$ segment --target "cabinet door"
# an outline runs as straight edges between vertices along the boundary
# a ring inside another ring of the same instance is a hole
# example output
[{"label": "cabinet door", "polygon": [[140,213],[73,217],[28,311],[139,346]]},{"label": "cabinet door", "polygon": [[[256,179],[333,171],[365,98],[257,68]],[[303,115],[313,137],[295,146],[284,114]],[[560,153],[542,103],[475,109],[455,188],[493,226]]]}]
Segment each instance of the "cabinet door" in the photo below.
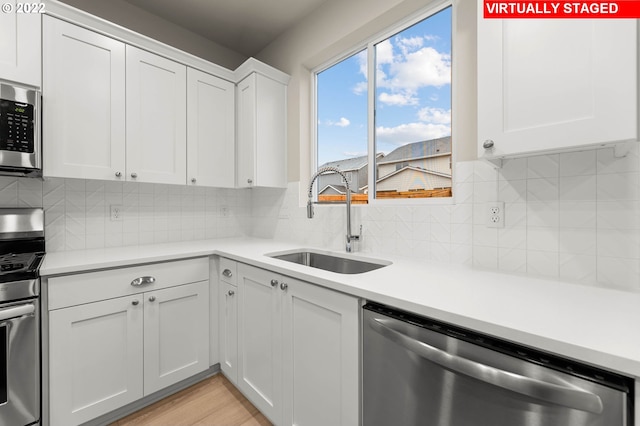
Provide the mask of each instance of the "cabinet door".
[{"label": "cabinet door", "polygon": [[283,310],[284,360],[284,418],[283,425],[359,425],[359,337],[358,318],[359,306],[357,298],[329,290],[318,286],[287,278]]},{"label": "cabinet door", "polygon": [[237,86],[237,176],[236,183],[238,187],[242,188],[253,187],[256,183],[256,178],[255,174],[256,166],[256,157],[255,148],[257,135],[256,118],[257,111],[256,100],[256,74],[253,73],[241,81]]},{"label": "cabinet door", "polygon": [[[39,1],[21,3],[17,0],[4,0],[3,5],[3,13],[0,13],[0,79],[8,80],[40,88],[41,82],[41,14],[37,12],[42,6]],[[18,13],[18,4],[24,8],[28,7],[30,12],[37,11],[33,13]],[[4,13],[4,7],[10,7],[12,12]]]},{"label": "cabinet door", "polygon": [[220,294],[219,301],[220,305],[219,312],[219,323],[220,329],[219,333],[220,343],[220,357],[221,369],[225,376],[233,383],[237,384],[237,353],[238,335],[237,298],[238,300],[237,289],[235,286],[225,282],[220,282]]},{"label": "cabinet door", "polygon": [[257,83],[256,101],[257,109],[256,124],[257,128],[256,159],[256,172],[257,186],[270,187],[287,188],[287,176],[286,151],[287,147],[286,132],[286,86],[281,83],[259,74],[257,74]]},{"label": "cabinet door", "polygon": [[43,172],[47,176],[94,179],[119,180],[125,170],[125,47],[123,43],[46,15],[43,19],[44,41],[43,56]]},{"label": "cabinet door", "polygon": [[174,184],[186,184],[186,66],[131,46],[126,46],[126,82],[127,86],[126,97],[126,137],[127,179],[135,181]]},{"label": "cabinet door", "polygon": [[49,313],[49,373],[50,425],[78,425],[143,397],[143,305],[141,295],[135,295],[56,310]]},{"label": "cabinet door", "polygon": [[187,68],[187,176],[189,185],[193,185],[231,188],[235,186],[235,85],[230,82],[194,69]]},{"label": "cabinet door", "polygon": [[[478,34],[478,110],[479,156],[496,157],[547,151],[569,150],[575,147],[620,141],[637,140],[637,20],[577,19],[573,20],[517,19],[482,19],[482,2],[478,2],[479,7]],[[493,149],[482,148],[485,140],[493,140]]]},{"label": "cabinet door", "polygon": [[282,354],[281,295],[277,285],[272,285],[272,280],[280,280],[274,273],[243,264],[238,265],[238,388],[273,424],[282,424]]},{"label": "cabinet door", "polygon": [[255,186],[268,187],[287,187],[286,160],[286,86],[281,83],[257,73],[252,73],[238,84],[237,107],[237,153],[238,157],[237,186],[242,188]]},{"label": "cabinet door", "polygon": [[144,394],[148,395],[152,393],[207,369],[209,365],[209,281],[202,281],[195,283],[178,286],[162,290],[144,293],[144,319],[145,323],[144,338]]}]

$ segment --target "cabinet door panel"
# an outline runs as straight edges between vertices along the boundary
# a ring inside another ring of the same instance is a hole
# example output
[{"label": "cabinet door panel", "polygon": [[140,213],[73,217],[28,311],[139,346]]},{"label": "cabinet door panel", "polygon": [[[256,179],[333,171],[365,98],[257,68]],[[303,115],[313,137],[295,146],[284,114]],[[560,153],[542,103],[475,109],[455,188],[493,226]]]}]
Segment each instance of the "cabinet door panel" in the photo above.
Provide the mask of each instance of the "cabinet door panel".
[{"label": "cabinet door panel", "polygon": [[238,387],[249,400],[266,416],[275,424],[280,424],[282,416],[282,377],[281,296],[277,286],[272,287],[270,281],[278,276],[270,272],[239,263],[238,268],[239,281],[238,286]]},{"label": "cabinet door panel", "polygon": [[221,283],[220,306],[220,349],[221,369],[225,376],[233,383],[237,383],[237,355],[238,333],[237,300],[238,296],[236,286],[223,282]]},{"label": "cabinet door panel", "polygon": [[[9,13],[0,13],[0,78],[32,86],[41,87],[41,67],[40,63],[41,45],[41,13],[17,13],[16,6],[20,2],[16,0],[3,1],[4,5],[11,5],[13,12]],[[24,3],[27,7],[40,2]]]},{"label": "cabinet door panel", "polygon": [[[479,156],[497,157],[548,151],[561,151],[583,146],[633,140],[637,140],[637,22],[633,20],[522,20],[478,19],[478,110]],[[494,140],[493,150],[486,150],[481,146],[486,139]]]},{"label": "cabinet door panel", "polygon": [[252,187],[256,181],[255,171],[256,165],[256,156],[255,152],[257,133],[256,116],[257,112],[256,97],[256,75],[255,73],[242,80],[237,86],[237,119],[238,123],[237,136],[237,186],[241,188]]},{"label": "cabinet door panel", "polygon": [[356,298],[289,278],[283,310],[284,350],[284,424],[306,425],[358,425],[358,393],[359,389],[358,344],[358,302]]},{"label": "cabinet door panel", "polygon": [[257,116],[258,142],[256,146],[256,158],[260,160],[256,162],[256,179],[259,186],[269,187],[286,188],[287,184],[286,123],[286,86],[267,77],[257,74]]},{"label": "cabinet door panel", "polygon": [[44,32],[43,67],[43,135],[44,174],[48,176],[117,180],[116,174],[125,172],[125,47],[123,43],[45,15],[43,24]]},{"label": "cabinet door panel", "polygon": [[188,184],[202,186],[225,187],[233,188],[235,184],[235,85],[230,82],[208,74],[189,68],[187,74],[187,150]]},{"label": "cabinet door panel", "polygon": [[209,365],[209,281],[204,281],[156,291],[144,293],[144,312],[145,324],[144,345],[145,349],[144,370],[144,393],[147,395],[207,369]]},{"label": "cabinet door panel", "polygon": [[126,95],[127,179],[143,182],[186,184],[186,66],[130,46],[126,46],[126,74],[127,90]]},{"label": "cabinet door panel", "polygon": [[[142,368],[143,364],[143,317],[141,296],[135,295],[52,311],[49,315],[49,329],[50,419],[52,425],[77,425],[113,410],[142,397],[143,385]],[[138,305],[132,305],[137,299]]]}]

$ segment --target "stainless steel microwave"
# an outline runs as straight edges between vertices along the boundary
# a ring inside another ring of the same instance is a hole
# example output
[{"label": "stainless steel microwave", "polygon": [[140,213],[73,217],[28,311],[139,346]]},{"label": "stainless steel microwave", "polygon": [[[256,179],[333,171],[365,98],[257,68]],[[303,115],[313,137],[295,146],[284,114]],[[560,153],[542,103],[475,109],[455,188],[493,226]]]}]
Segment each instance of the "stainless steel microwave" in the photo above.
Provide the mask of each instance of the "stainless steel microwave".
[{"label": "stainless steel microwave", "polygon": [[42,167],[40,133],[40,104],[41,96],[39,91],[5,83],[0,83],[0,175],[11,175],[35,177],[42,176]]}]

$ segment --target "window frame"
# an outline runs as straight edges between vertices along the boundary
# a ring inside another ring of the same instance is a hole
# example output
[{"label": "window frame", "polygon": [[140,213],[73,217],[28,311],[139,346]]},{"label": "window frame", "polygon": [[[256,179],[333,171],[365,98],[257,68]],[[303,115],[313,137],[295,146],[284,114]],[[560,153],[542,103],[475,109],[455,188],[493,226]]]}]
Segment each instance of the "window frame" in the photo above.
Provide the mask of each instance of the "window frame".
[{"label": "window frame", "polygon": [[[413,206],[420,205],[450,205],[455,204],[456,191],[454,191],[455,183],[455,171],[457,144],[453,141],[454,125],[453,115],[455,98],[455,89],[454,54],[456,38],[455,0],[435,0],[427,6],[401,20],[310,71],[312,84],[311,105],[310,111],[312,116],[310,162],[311,175],[318,170],[318,110],[317,106],[318,96],[317,90],[318,84],[318,74],[346,59],[363,51],[367,51],[367,124],[368,188],[375,188],[375,174],[372,165],[376,165],[375,158],[375,79],[370,75],[375,69],[375,45],[432,16],[449,7],[452,7],[451,28],[451,56],[452,60],[451,75],[451,104],[452,116],[451,125],[452,147],[451,160],[452,197],[416,198],[381,199],[375,197],[375,191],[368,191],[368,205],[387,206],[404,205],[409,204]],[[314,198],[317,202],[318,194],[318,189],[314,184]]]}]

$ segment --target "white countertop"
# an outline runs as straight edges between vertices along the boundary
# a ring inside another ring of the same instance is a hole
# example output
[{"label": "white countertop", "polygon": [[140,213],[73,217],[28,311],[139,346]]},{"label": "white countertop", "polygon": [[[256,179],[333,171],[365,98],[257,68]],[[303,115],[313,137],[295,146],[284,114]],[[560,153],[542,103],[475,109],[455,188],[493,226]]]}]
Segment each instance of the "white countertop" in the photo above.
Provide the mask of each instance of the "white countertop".
[{"label": "white countertop", "polygon": [[[394,264],[368,273],[350,275],[338,274],[267,257],[265,254],[301,248],[295,245],[263,239],[236,238],[141,246],[48,253],[40,270],[42,277],[217,254],[369,300],[379,302],[574,359],[634,377],[640,377],[640,343],[634,340],[640,336],[640,294],[473,269],[454,264],[446,265],[423,263],[384,256]],[[354,257],[375,257],[355,252]]]}]

